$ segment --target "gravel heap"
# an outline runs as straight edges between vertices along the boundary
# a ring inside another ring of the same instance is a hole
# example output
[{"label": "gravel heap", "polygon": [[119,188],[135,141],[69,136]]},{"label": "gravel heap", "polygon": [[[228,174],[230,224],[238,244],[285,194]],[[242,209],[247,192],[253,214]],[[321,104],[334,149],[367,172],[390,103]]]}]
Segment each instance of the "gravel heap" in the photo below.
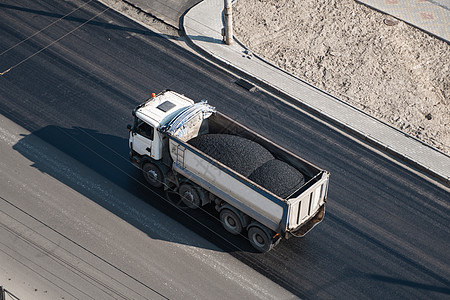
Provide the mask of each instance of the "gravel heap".
[{"label": "gravel heap", "polygon": [[269,190],[280,197],[285,198],[291,195],[305,183],[304,175],[296,169],[281,160],[274,159],[265,163],[255,170],[248,178]]},{"label": "gravel heap", "polygon": [[188,143],[242,175],[246,177],[282,198],[284,198],[290,195],[304,184],[304,175],[288,164],[274,158],[269,151],[259,144],[248,139],[233,135],[221,134],[207,134],[190,139]]},{"label": "gravel heap", "polygon": [[189,140],[189,144],[199,149],[208,155],[216,159],[245,177],[247,177],[257,168],[268,161],[274,159],[273,155],[266,149],[257,143],[252,141],[235,135],[219,134],[205,134]]}]

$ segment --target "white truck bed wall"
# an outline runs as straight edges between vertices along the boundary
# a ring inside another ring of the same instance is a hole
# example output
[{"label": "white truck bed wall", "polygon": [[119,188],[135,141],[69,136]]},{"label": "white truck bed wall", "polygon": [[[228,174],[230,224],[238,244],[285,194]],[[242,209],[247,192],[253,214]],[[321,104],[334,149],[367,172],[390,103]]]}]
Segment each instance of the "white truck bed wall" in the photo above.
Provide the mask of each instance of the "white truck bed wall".
[{"label": "white truck bed wall", "polygon": [[316,211],[311,211],[312,206],[316,210],[316,205],[326,191],[323,187],[324,181],[328,179],[328,173],[295,155],[220,113],[215,113],[208,118],[208,133],[221,133],[238,135],[255,141],[268,149],[277,158],[289,163],[303,173],[308,182],[288,199],[283,199],[266,190],[228,167],[174,136],[170,136],[169,148],[173,163],[173,169],[214,194],[261,223],[276,232],[283,232],[296,230],[300,225],[307,222],[309,217]]}]

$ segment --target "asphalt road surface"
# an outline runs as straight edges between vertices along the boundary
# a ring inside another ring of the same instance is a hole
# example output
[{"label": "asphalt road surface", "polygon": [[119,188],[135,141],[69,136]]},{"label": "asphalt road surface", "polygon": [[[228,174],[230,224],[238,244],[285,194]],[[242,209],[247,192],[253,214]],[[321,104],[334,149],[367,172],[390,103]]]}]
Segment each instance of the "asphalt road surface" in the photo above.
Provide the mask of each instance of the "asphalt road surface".
[{"label": "asphalt road surface", "polygon": [[136,0],[131,3],[136,5],[141,10],[151,15],[176,28],[180,29],[179,21],[183,14],[192,7],[202,0],[168,0],[160,1]]},{"label": "asphalt road surface", "polygon": [[[1,153],[0,176],[0,271],[21,262],[24,267],[0,276],[0,285],[27,288],[47,283],[47,287],[33,293],[67,293],[65,298],[218,298],[288,298],[294,295],[303,298],[386,298],[423,299],[450,298],[449,205],[450,194],[448,190],[405,168],[263,91],[251,93],[235,84],[237,77],[219,69],[183,48],[93,1],[24,0],[19,2],[3,0],[0,4],[0,73]],[[244,237],[231,236],[220,226],[212,209],[201,211],[179,211],[163,200],[160,192],[146,187],[140,173],[128,163],[127,124],[131,122],[131,110],[151,94],[170,88],[197,100],[206,99],[218,109],[310,161],[331,172],[327,213],[324,221],[304,238],[284,240],[272,251],[266,254],[255,253]],[[46,259],[50,262],[43,276],[32,277],[43,268]],[[21,275],[35,278],[33,282],[20,282]]]}]

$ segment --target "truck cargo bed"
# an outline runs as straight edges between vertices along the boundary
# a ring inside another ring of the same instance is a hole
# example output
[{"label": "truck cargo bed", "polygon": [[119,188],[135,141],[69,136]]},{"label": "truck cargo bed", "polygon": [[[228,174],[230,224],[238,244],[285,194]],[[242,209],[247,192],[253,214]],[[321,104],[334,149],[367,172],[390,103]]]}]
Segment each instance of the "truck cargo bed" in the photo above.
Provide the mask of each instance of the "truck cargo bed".
[{"label": "truck cargo bed", "polygon": [[215,113],[203,121],[199,134],[224,134],[240,136],[255,142],[267,149],[275,158],[288,164],[302,173],[305,178],[305,184],[297,189],[289,196],[283,198],[273,193],[188,143],[188,140],[182,140],[174,135],[169,135],[170,152],[173,160],[173,169],[248,215],[274,231],[281,233],[298,231],[300,227],[312,219],[319,211],[325,202],[329,173],[320,169],[312,164],[220,113]]}]

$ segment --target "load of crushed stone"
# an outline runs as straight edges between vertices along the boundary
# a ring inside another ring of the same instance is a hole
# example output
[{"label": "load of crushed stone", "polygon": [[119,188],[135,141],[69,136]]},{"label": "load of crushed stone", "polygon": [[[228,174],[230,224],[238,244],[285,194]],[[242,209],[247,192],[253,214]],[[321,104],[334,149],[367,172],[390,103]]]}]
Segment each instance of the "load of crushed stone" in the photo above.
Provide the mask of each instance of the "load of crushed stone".
[{"label": "load of crushed stone", "polygon": [[206,134],[191,139],[188,143],[195,147],[229,167],[247,178],[253,171],[266,162],[274,159],[273,155],[266,149],[257,143],[245,138],[233,135],[223,134]]},{"label": "load of crushed stone", "polygon": [[282,198],[285,198],[289,196],[299,189],[305,182],[304,175],[296,169],[281,160],[275,159],[265,163],[255,170],[248,178],[258,184]]},{"label": "load of crushed stone", "polygon": [[284,162],[276,159],[273,156],[266,148],[255,142],[245,138],[233,135],[223,134],[205,134],[194,138],[188,141],[188,143],[249,179],[277,195],[284,198],[290,195],[303,185],[305,180],[303,174],[296,169]]}]

